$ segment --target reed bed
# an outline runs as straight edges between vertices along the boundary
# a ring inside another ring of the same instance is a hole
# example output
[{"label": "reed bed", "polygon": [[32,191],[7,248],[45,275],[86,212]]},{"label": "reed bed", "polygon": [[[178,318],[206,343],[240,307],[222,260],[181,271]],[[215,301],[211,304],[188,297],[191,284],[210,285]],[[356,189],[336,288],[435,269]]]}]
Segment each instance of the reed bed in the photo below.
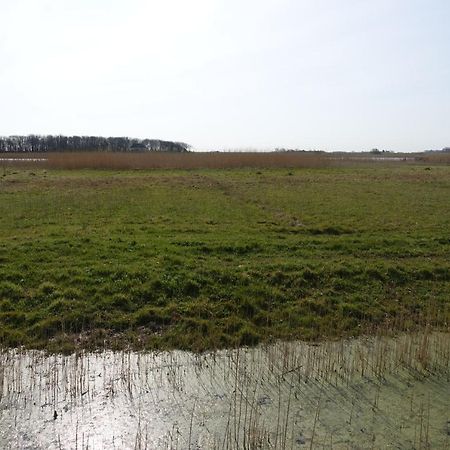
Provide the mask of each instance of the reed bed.
[{"label": "reed bed", "polygon": [[326,156],[320,156],[312,154],[276,153],[220,153],[216,152],[202,153],[165,153],[156,152],[152,153],[100,153],[48,154],[47,168],[70,169],[90,168],[101,169],[196,169],[205,168],[210,169],[257,168],[316,167],[325,167],[332,163]]},{"label": "reed bed", "polygon": [[[225,169],[248,168],[321,168],[333,166],[349,166],[378,163],[384,164],[388,163],[407,164],[419,161],[412,157],[382,157],[364,154],[342,154],[307,152],[190,152],[186,153],[156,152],[95,152],[86,151],[82,152],[17,153],[11,154],[0,154],[0,166],[7,167],[15,166],[28,168],[37,166],[49,169],[105,169],[116,170],[139,169]],[[441,162],[438,157],[436,163]],[[425,158],[422,162],[429,162]]]},{"label": "reed bed", "polygon": [[[267,449],[313,448],[385,448],[392,444],[399,448],[445,448],[449,441],[445,412],[449,406],[445,396],[450,384],[450,333],[422,332],[389,337],[384,335],[316,344],[293,342],[199,354],[178,351],[155,353],[117,352],[79,353],[68,356],[47,354],[38,351],[2,350],[0,355],[0,448],[125,448],[148,449],[156,448]],[[33,423],[39,425],[40,433],[34,434],[30,427]]]},{"label": "reed bed", "polygon": [[449,165],[450,163],[450,152],[439,152],[435,153],[426,153],[417,157],[418,160],[425,163],[430,164],[440,164]]}]

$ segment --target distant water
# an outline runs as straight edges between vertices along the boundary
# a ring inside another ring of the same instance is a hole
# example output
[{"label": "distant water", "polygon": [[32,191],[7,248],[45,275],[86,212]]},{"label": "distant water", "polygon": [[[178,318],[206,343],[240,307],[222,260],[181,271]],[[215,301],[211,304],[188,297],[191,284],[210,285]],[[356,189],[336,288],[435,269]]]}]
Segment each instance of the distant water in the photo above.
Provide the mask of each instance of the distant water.
[{"label": "distant water", "polygon": [[31,161],[35,162],[40,161],[47,161],[47,158],[20,158],[2,157],[0,155],[0,162],[4,161],[11,162],[18,162],[16,161],[23,162],[27,162]]}]

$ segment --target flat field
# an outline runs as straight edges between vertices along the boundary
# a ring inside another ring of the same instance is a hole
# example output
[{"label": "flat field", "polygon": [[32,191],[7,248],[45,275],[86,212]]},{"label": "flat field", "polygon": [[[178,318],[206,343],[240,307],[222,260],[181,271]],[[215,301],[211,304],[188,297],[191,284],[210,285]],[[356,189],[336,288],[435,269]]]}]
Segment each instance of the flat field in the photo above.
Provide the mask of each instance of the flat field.
[{"label": "flat field", "polygon": [[65,351],[81,348],[177,348],[199,350],[251,344],[278,339],[316,339],[369,333],[375,329],[404,330],[427,327],[448,330],[450,307],[450,167],[376,163],[350,167],[247,169],[70,170],[4,167],[0,174],[0,344]]}]

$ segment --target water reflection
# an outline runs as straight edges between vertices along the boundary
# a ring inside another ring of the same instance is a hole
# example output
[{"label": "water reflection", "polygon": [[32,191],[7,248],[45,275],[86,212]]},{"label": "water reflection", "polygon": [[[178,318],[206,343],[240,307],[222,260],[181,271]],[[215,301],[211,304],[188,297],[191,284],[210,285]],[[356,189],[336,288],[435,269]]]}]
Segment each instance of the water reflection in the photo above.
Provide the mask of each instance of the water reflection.
[{"label": "water reflection", "polygon": [[393,444],[397,448],[442,448],[448,441],[449,381],[450,339],[448,334],[436,333],[431,335],[405,335],[395,339],[375,338],[310,345],[305,343],[280,343],[270,346],[197,355],[179,351],[159,353],[112,352],[84,353],[68,356],[8,350],[0,352],[0,449],[31,448],[35,449],[220,448],[293,448],[385,448]]}]

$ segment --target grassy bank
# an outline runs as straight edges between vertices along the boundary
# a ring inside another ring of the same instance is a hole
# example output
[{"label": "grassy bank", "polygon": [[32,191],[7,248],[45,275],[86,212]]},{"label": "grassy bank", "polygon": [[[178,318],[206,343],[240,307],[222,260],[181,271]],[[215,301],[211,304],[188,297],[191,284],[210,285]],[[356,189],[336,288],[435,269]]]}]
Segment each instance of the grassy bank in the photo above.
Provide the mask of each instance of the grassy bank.
[{"label": "grassy bank", "polygon": [[363,333],[377,326],[406,330],[425,325],[448,329],[450,297],[450,166],[385,166],[373,164],[369,167],[339,167],[276,169],[114,171],[18,169],[5,167],[0,176],[0,342],[6,346],[23,345],[54,350],[93,346],[202,349],[260,342],[277,338],[311,339]]}]

